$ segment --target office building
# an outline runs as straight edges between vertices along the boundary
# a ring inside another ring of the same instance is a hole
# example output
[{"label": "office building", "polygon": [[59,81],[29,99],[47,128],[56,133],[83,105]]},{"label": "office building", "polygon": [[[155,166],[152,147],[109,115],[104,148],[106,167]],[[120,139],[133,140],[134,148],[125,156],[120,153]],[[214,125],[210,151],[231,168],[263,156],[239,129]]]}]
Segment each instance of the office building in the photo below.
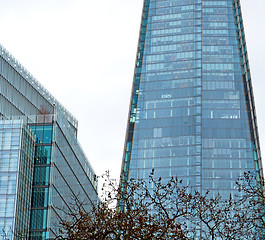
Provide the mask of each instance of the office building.
[{"label": "office building", "polygon": [[67,219],[67,213],[72,209],[70,204],[77,198],[80,203],[84,203],[84,208],[88,210],[98,201],[96,176],[77,139],[77,121],[41,84],[0,44],[0,228],[3,239],[29,239],[34,240],[53,239],[58,232],[59,219]]},{"label": "office building", "polygon": [[235,180],[246,171],[256,174],[257,182],[262,176],[262,167],[253,93],[240,5],[240,0],[145,0],[144,2],[131,99],[122,167],[122,179],[134,178],[147,179],[153,168],[156,176],[166,180],[173,176],[177,176],[183,183],[203,193],[209,190],[211,196],[220,193],[224,198],[234,194],[235,188]]}]

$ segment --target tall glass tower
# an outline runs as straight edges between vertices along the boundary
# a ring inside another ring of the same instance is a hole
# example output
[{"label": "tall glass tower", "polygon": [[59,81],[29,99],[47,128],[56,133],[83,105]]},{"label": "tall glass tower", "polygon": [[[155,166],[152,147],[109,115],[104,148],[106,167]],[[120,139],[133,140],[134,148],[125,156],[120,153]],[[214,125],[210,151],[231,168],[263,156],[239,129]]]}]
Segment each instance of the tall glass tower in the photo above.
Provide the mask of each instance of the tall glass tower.
[{"label": "tall glass tower", "polygon": [[217,192],[226,197],[233,193],[235,179],[247,171],[255,172],[258,182],[262,174],[261,158],[254,103],[243,25],[239,0],[145,0],[143,10],[130,107],[123,161],[122,166],[122,178],[148,178],[151,171],[155,169],[155,175],[166,180],[172,176],[177,176],[194,189],[204,192],[208,189],[214,196]]}]

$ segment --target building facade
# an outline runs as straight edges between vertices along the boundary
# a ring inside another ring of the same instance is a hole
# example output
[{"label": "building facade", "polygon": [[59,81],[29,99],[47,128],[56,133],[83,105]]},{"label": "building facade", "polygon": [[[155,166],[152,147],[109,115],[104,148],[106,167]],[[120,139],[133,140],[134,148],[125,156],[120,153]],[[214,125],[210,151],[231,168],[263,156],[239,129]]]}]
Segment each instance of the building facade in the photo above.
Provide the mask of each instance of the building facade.
[{"label": "building facade", "polygon": [[96,176],[77,139],[77,120],[19,63],[5,48],[0,45],[0,189],[0,226],[2,239],[29,239],[34,240],[53,239],[58,232],[58,223],[60,219],[67,219],[66,212],[71,210],[71,204],[76,198],[88,210],[98,201]]},{"label": "building facade", "polygon": [[225,197],[229,197],[235,191],[235,180],[246,171],[256,174],[257,182],[263,176],[253,94],[243,25],[239,0],[145,0],[143,10],[129,114],[122,167],[121,180],[132,178],[147,179],[153,168],[155,175],[166,180],[176,175],[185,184],[203,193],[210,190],[210,195],[214,196],[218,193]]},{"label": "building facade", "polygon": [[30,228],[30,209],[31,197],[32,181],[29,180],[33,178],[33,172],[34,162],[31,160],[34,159],[34,155],[35,139],[32,133],[18,120],[0,120],[0,151],[1,161],[0,170],[1,174],[0,179],[0,203],[1,235],[1,239],[11,239],[11,233],[20,232]]}]

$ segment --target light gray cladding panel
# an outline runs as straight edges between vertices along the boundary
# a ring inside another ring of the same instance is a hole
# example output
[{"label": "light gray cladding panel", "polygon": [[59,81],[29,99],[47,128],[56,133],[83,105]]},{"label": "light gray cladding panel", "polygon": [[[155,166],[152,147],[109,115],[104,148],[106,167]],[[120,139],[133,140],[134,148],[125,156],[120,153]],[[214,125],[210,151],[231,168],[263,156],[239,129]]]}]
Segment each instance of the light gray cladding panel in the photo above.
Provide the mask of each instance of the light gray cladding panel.
[{"label": "light gray cladding panel", "polygon": [[[56,106],[60,109],[66,119],[72,124],[75,129],[77,129],[78,123],[76,119],[46,90],[22,65],[0,44],[0,75],[8,81],[20,92],[40,110],[48,111],[47,106],[53,107]],[[53,111],[49,113],[54,113]]]},{"label": "light gray cladding panel", "polygon": [[[18,109],[20,110],[20,112],[26,115],[36,115],[45,109],[49,113],[53,113],[53,106],[34,88],[22,77],[11,67],[5,62],[6,61],[1,60],[1,64],[2,66],[0,82],[1,90],[1,94]],[[3,114],[6,115],[8,114]]]}]

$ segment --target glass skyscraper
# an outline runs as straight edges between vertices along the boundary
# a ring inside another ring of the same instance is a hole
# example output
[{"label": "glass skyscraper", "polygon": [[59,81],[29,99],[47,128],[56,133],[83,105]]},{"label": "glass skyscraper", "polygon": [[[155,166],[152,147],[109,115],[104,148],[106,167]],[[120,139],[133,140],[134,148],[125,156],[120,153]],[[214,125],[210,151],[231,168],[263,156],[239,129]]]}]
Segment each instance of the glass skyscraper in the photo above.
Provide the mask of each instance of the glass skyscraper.
[{"label": "glass skyscraper", "polygon": [[247,170],[255,174],[258,182],[262,176],[262,168],[253,94],[240,4],[240,0],[145,0],[144,2],[135,69],[122,168],[122,180],[133,178],[147,179],[153,168],[155,175],[167,181],[170,177],[175,176],[183,180],[184,184],[203,193],[209,190],[211,195],[219,193],[224,197],[228,197],[234,190],[235,180]]},{"label": "glass skyscraper", "polygon": [[77,139],[77,120],[41,85],[6,49],[0,45],[0,233],[0,238],[9,240],[22,239],[38,240],[53,239],[58,232],[58,224],[60,219],[68,220],[66,212],[71,212],[74,199],[84,204],[83,206],[87,211],[98,201],[97,188],[97,178]]}]

